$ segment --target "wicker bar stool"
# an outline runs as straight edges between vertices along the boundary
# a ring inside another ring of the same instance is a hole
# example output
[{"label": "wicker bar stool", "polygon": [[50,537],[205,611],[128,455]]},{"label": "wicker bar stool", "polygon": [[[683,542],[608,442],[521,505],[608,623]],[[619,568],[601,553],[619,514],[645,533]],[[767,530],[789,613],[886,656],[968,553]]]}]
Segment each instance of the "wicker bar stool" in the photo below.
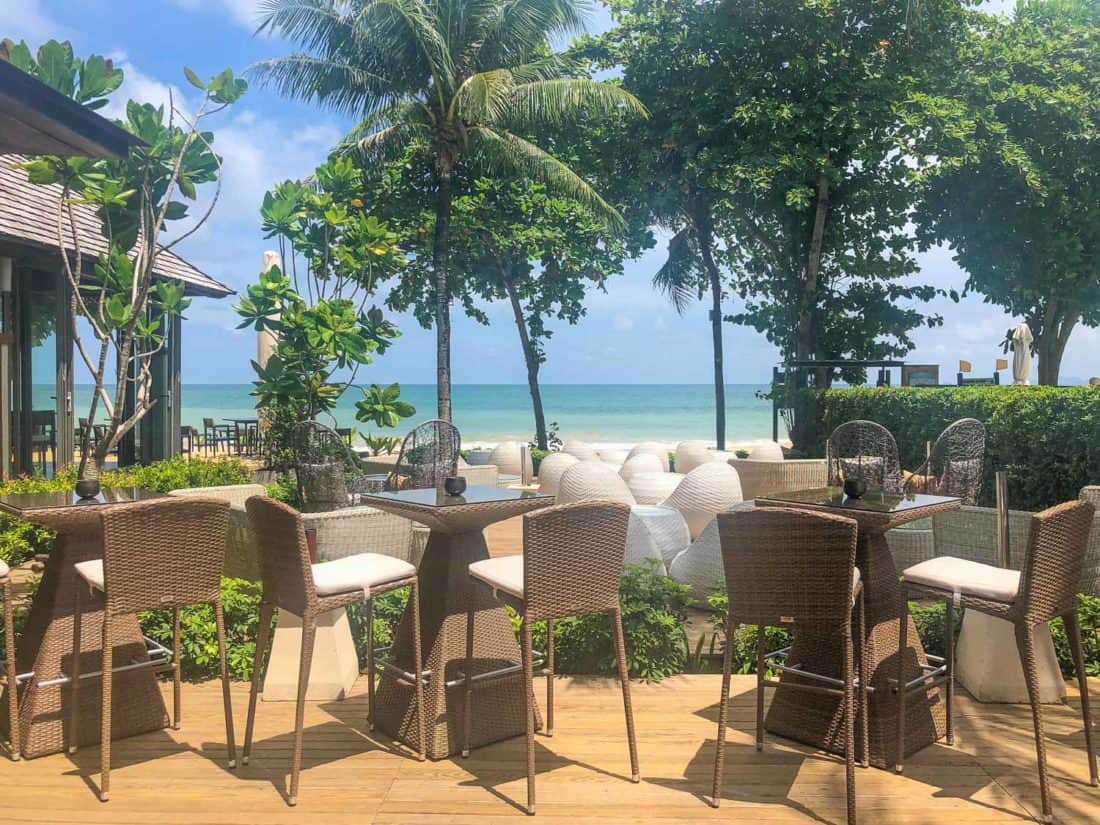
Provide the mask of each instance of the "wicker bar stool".
[{"label": "wicker bar stool", "polygon": [[[847,811],[849,825],[856,823],[855,779],[856,717],[861,717],[862,767],[869,765],[867,703],[868,681],[864,656],[860,655],[858,683],[855,674],[856,649],[862,650],[865,624],[863,589],[859,569],[855,567],[858,525],[854,520],[833,515],[779,507],[742,507],[717,514],[729,604],[726,638],[732,640],[738,623],[757,625],[756,750],[764,749],[764,689],[780,687],[841,696],[844,710]],[[826,645],[840,641],[837,659],[842,678],[812,673],[796,664],[786,664],[788,649],[769,654],[765,651],[765,632],[767,627],[785,627],[812,634]],[[721,800],[726,729],[731,676],[732,646],[727,640],[724,657],[713,785],[712,805],[717,808]],[[780,682],[766,678],[767,663],[776,663],[785,678]],[[858,638],[853,641],[853,623],[858,629]]]},{"label": "wicker bar stool", "polygon": [[290,782],[287,803],[292,806],[297,804],[302,747],[305,699],[309,681],[318,615],[359,602],[367,604],[368,652],[368,726],[372,728],[375,710],[375,671],[373,653],[373,596],[409,586],[413,628],[414,672],[416,719],[419,742],[418,758],[424,760],[425,726],[423,715],[423,676],[421,659],[418,580],[416,568],[402,559],[373,553],[363,553],[328,562],[312,563],[301,516],[293,508],[265,496],[253,496],[246,501],[247,512],[258,541],[263,592],[242,759],[247,764],[251,753],[257,697],[259,692],[263,660],[271,635],[271,627],[276,607],[300,617],[302,621],[302,637]]},{"label": "wicker bar stool", "polygon": [[[103,614],[101,684],[102,691],[100,800],[107,802],[110,794],[113,645],[113,626],[118,617],[133,615],[146,610],[171,609],[173,613],[173,729],[179,729],[181,719],[180,646],[180,608],[191,605],[211,604],[215,614],[226,729],[229,767],[237,766],[226,655],[225,628],[220,587],[229,523],[229,501],[192,497],[159,499],[106,509],[101,513],[104,558],[75,564],[76,571],[91,591],[100,593],[105,603]],[[76,587],[73,626],[72,691],[69,744],[69,753],[75,753],[78,745],[80,701],[82,587]]]},{"label": "wicker bar stool", "polygon": [[[546,666],[536,674],[547,677],[546,736],[553,734],[553,625],[554,619],[605,612],[612,622],[627,729],[632,782],[640,782],[635,735],[619,600],[619,589],[630,511],[629,505],[604,501],[588,501],[555,506],[525,515],[523,525],[524,555],[481,560],[468,566],[472,587],[489,587],[497,598],[514,608],[522,617],[521,634],[522,667],[525,681],[527,760],[527,813],[535,814],[534,711],[532,624],[537,621],[547,622]],[[493,669],[497,662],[479,664],[473,658],[476,613],[473,599],[467,618],[467,641],[464,677],[463,757],[469,756],[472,719],[471,691],[480,683],[514,673],[515,667]]]},{"label": "wicker bar stool", "polygon": [[[953,744],[952,714],[954,665],[954,609],[962,607],[1009,621],[1015,626],[1016,639],[1032,709],[1043,816],[1045,822],[1052,822],[1052,815],[1033,628],[1059,617],[1063,619],[1077,671],[1091,784],[1098,785],[1097,765],[1093,742],[1088,691],[1076,598],[1095,508],[1089,502],[1073,501],[1055,506],[1032,516],[1027,552],[1021,571],[1008,570],[948,556],[930,559],[902,571],[902,597],[901,650],[906,646],[908,598],[914,597],[937,598],[946,601],[947,651],[945,666],[932,677],[947,684],[947,742]],[[899,690],[899,720],[904,719],[906,697],[911,691],[925,689],[926,674]],[[896,772],[902,772],[904,755],[904,726],[898,725]],[[896,684],[903,683],[900,666]]]},{"label": "wicker bar stool", "polygon": [[3,598],[5,645],[5,686],[8,695],[9,711],[9,739],[10,755],[13,761],[18,761],[21,757],[20,751],[18,697],[18,687],[16,674],[15,644],[12,590],[9,566],[0,560],[0,584],[3,590]]}]

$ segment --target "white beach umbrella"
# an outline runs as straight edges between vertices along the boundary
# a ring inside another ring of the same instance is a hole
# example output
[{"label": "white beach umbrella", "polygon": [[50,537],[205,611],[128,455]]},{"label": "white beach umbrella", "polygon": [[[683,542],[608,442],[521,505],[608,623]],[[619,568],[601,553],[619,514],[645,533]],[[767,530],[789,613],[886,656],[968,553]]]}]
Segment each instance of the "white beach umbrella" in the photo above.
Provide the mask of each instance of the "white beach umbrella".
[{"label": "white beach umbrella", "polygon": [[1029,377],[1031,361],[1031,346],[1033,339],[1032,332],[1026,322],[1022,322],[1013,328],[1011,335],[1012,347],[1014,353],[1013,362],[1013,385],[1030,385]]},{"label": "white beach umbrella", "polygon": [[[276,345],[277,341],[275,334],[271,331],[264,330],[257,332],[257,362],[262,368],[266,365]],[[263,271],[266,272],[275,266],[281,266],[281,258],[277,251],[269,250],[264,252],[263,259]]]}]

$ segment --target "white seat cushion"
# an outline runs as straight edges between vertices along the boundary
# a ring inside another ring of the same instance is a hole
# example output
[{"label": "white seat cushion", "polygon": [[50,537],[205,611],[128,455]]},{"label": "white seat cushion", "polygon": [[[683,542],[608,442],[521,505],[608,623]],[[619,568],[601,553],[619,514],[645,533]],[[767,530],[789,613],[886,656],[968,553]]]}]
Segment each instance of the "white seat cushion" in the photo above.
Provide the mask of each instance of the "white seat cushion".
[{"label": "white seat cushion", "polygon": [[416,572],[416,568],[411,564],[401,559],[380,554],[362,553],[330,561],[311,565],[315,589],[318,595],[327,596],[362,591],[365,597],[369,597],[372,588],[398,580],[412,577]]},{"label": "white seat cushion", "polygon": [[104,570],[102,558],[78,563],[74,566],[77,573],[86,581],[88,585],[100,591],[104,591]]},{"label": "white seat cushion", "polygon": [[954,557],[946,556],[931,559],[910,567],[903,571],[902,578],[906,582],[951,592],[958,595],[972,596],[1006,603],[1014,601],[1019,590],[1020,572],[1000,568]]},{"label": "white seat cushion", "polygon": [[9,575],[10,569],[8,565],[4,562],[0,560],[0,578],[5,578]]},{"label": "white seat cushion", "polygon": [[524,599],[524,558],[521,554],[482,560],[468,566],[470,576],[479,580],[492,587],[496,591],[501,591],[520,599]]},{"label": "white seat cushion", "polygon": [[858,567],[853,567],[853,605],[855,602],[861,579],[861,574]]}]

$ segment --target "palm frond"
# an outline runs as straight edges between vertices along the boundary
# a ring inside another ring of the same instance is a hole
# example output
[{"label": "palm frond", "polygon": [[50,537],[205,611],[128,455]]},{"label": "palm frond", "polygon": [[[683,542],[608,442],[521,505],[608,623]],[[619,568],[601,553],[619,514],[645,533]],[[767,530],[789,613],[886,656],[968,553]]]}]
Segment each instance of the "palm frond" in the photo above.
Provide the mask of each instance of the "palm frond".
[{"label": "palm frond", "polygon": [[427,139],[430,135],[428,113],[420,101],[401,101],[366,117],[347,133],[334,150],[343,153],[356,149],[367,157],[377,159],[388,159],[398,155],[414,141]]},{"label": "palm frond", "polygon": [[526,83],[516,86],[507,115],[507,122],[527,129],[560,122],[578,114],[593,115],[597,116],[626,111],[644,117],[648,115],[646,108],[636,97],[619,87],[608,83],[581,78],[559,78]]},{"label": "palm frond", "polygon": [[589,207],[598,218],[606,222],[611,229],[620,230],[625,226],[622,216],[596,192],[594,188],[565,164],[541,148],[508,131],[479,125],[470,127],[468,133],[471,164],[477,171],[496,178],[504,170],[544,184],[552,189]]},{"label": "palm frond", "polygon": [[452,93],[455,73],[453,60],[447,43],[439,27],[439,22],[432,3],[427,3],[422,0],[366,0],[356,11],[354,18],[354,29],[360,42],[383,51],[399,49],[404,53],[406,62],[411,64],[414,59],[407,48],[409,38],[415,43],[417,52],[425,61],[436,84]]},{"label": "palm frond", "polygon": [[654,287],[667,296],[678,313],[682,314],[692,302],[700,297],[701,271],[699,263],[699,256],[694,234],[690,228],[683,228],[669,240],[667,259],[654,275],[653,280]]},{"label": "palm frond", "polygon": [[388,77],[374,73],[357,66],[307,54],[294,54],[256,62],[248,68],[247,73],[259,86],[273,88],[286,97],[318,103],[340,113],[357,114],[374,111],[392,103],[395,92],[400,93],[400,86]]},{"label": "palm frond", "polygon": [[582,31],[594,7],[588,0],[505,0],[500,6],[495,23],[487,33],[478,54],[478,64],[484,68],[528,63],[541,47]]},{"label": "palm frond", "polygon": [[257,33],[275,34],[298,43],[306,49],[328,50],[336,43],[349,40],[353,37],[351,21],[340,11],[344,4],[329,0],[261,0],[258,9],[259,22]]},{"label": "palm frond", "polygon": [[486,123],[499,122],[509,108],[511,99],[516,89],[510,70],[505,69],[498,69],[486,72],[480,72],[472,75],[463,81],[452,100],[449,113],[451,117],[459,117],[467,123]]}]

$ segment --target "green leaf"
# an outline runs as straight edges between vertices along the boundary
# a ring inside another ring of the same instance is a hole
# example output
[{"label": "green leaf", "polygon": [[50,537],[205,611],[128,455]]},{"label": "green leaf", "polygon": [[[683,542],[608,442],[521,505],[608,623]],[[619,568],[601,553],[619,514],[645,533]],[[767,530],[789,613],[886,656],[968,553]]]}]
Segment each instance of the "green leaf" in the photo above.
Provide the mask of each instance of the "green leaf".
[{"label": "green leaf", "polygon": [[207,86],[191,68],[186,66],[182,69],[187,80],[191,85],[200,90],[206,91]]}]

